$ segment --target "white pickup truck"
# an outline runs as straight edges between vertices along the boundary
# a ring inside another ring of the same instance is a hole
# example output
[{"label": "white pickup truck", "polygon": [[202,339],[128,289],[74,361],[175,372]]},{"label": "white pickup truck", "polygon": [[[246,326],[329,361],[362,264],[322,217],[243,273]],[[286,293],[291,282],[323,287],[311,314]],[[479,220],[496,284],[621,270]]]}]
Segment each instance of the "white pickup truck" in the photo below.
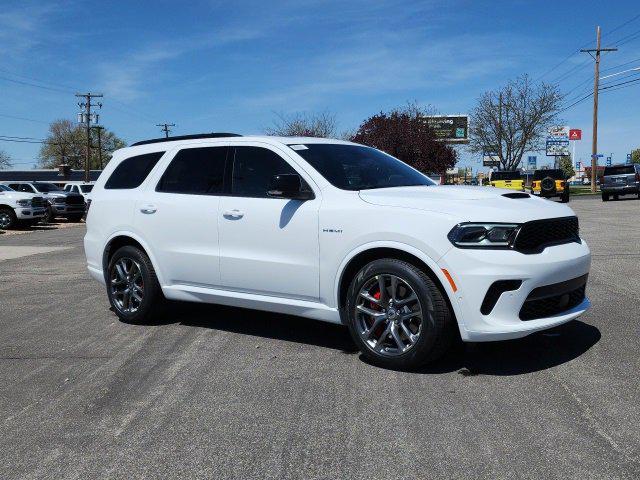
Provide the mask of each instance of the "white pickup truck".
[{"label": "white pickup truck", "polygon": [[0,184],[0,229],[8,229],[14,227],[19,224],[30,225],[36,224],[44,218],[46,213],[45,202],[43,197],[27,193],[14,191],[7,186]]}]

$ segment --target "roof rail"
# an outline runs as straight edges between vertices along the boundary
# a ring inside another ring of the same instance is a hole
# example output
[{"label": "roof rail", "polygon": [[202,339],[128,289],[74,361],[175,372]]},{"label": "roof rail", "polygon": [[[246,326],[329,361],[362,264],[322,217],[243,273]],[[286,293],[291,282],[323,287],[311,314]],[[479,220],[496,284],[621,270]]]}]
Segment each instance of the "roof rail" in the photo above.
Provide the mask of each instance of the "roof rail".
[{"label": "roof rail", "polygon": [[219,138],[232,137],[239,137],[243,135],[232,133],[205,133],[201,134],[197,134],[158,138],[141,141],[134,143],[130,146],[137,146],[158,143],[173,141],[185,140],[198,139]]}]

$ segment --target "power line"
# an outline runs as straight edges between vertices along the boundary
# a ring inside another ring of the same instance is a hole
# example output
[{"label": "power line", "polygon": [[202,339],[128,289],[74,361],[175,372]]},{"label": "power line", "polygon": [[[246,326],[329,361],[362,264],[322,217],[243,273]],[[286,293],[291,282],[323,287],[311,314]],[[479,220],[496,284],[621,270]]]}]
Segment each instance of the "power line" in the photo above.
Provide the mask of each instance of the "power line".
[{"label": "power line", "polygon": [[28,86],[39,88],[47,90],[52,91],[63,93],[70,93],[70,91],[64,90],[57,88],[53,87],[49,87],[29,82],[17,80],[2,76],[0,76],[0,79],[18,84]]},{"label": "power line", "polygon": [[621,40],[616,43],[616,46],[621,46],[635,39],[640,37],[640,30],[636,32],[627,37],[623,37],[626,39],[623,41]]},{"label": "power line", "polygon": [[630,80],[623,82],[611,85],[606,86],[601,88],[600,90],[607,90],[616,87],[628,84],[635,83],[640,81],[640,78],[635,78],[637,79]]},{"label": "power line", "polygon": [[602,35],[606,36],[611,34],[619,30],[625,26],[640,18],[640,14],[638,14],[622,24],[607,32]]},{"label": "power line", "polygon": [[0,117],[8,118],[17,120],[28,121],[38,123],[47,124],[47,126],[50,122],[43,121],[39,120],[22,117],[9,115],[5,114],[0,114]]}]

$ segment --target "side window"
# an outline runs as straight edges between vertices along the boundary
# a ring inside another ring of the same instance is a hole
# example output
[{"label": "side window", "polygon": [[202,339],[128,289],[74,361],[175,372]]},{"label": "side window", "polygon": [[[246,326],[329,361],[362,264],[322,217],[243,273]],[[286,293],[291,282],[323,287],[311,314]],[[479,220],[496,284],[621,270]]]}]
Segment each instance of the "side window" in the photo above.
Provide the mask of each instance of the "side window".
[{"label": "side window", "polygon": [[28,193],[37,193],[35,189],[30,185],[26,184],[21,184],[19,190],[20,191]]},{"label": "side window", "polygon": [[232,195],[246,197],[268,197],[267,193],[273,176],[277,174],[296,174],[297,172],[283,159],[273,151],[260,147],[240,146],[235,148],[232,181]]},{"label": "side window", "polygon": [[105,184],[105,189],[129,189],[138,188],[165,152],[155,152],[151,153],[130,157],[122,161],[115,169]]},{"label": "side window", "polygon": [[212,195],[223,193],[227,151],[228,147],[203,147],[201,148],[191,148],[180,150],[175,156],[162,176],[155,191],[161,192],[189,194]]},{"label": "side window", "polygon": [[14,190],[17,191],[21,191],[21,186],[18,184],[9,184],[9,187]]}]

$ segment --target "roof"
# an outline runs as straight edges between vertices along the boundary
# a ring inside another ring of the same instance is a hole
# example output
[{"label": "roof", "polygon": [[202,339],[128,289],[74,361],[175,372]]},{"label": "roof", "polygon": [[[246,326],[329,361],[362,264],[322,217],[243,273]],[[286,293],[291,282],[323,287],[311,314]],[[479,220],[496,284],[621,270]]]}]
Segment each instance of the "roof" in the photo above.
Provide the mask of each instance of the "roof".
[{"label": "roof", "polygon": [[[71,181],[78,182],[83,182],[84,178],[84,170],[70,170],[68,177],[63,176],[58,169],[32,169],[30,170],[0,170],[0,181],[4,182],[13,181],[39,181],[57,183],[66,183]],[[102,171],[100,170],[90,170],[90,181],[96,181]]]},{"label": "roof", "polygon": [[162,143],[172,141],[184,140],[203,139],[217,138],[238,137],[242,135],[231,133],[204,133],[202,134],[195,134],[179,136],[169,137],[163,137],[152,139],[140,141],[133,144],[130,146],[137,146],[158,143]]}]

